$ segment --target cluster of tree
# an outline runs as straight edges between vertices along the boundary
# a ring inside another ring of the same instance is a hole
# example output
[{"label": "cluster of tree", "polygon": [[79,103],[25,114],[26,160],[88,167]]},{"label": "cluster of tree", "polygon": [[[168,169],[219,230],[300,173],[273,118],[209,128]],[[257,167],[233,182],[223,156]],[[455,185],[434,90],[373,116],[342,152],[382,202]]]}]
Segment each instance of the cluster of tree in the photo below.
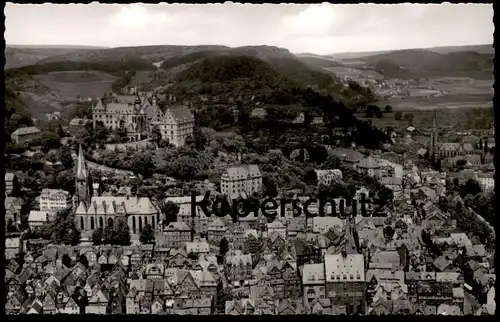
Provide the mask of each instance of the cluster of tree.
[{"label": "cluster of tree", "polygon": [[97,245],[101,244],[122,245],[129,245],[131,239],[129,226],[123,218],[119,218],[114,225],[112,219],[108,220],[108,223],[104,229],[100,227],[93,231],[92,238],[93,243]]},{"label": "cluster of tree", "polygon": [[150,224],[146,224],[148,225],[145,225],[140,233],[139,239],[142,244],[146,244],[154,242],[155,239],[154,232],[151,225]]},{"label": "cluster of tree", "polygon": [[382,112],[380,108],[378,106],[374,105],[367,105],[365,112],[366,116],[366,117],[370,118],[374,116],[378,117],[376,118],[381,118],[382,116]]},{"label": "cluster of tree", "polygon": [[23,235],[25,239],[32,239],[41,238],[49,240],[56,244],[73,245],[78,245],[80,241],[80,231],[76,227],[74,213],[72,213],[71,208],[63,211],[58,212],[54,221],[44,225],[38,230],[30,230]]},{"label": "cluster of tree", "polygon": [[482,243],[489,247],[495,244],[492,233],[490,229],[486,223],[478,218],[474,212],[469,210],[469,208],[461,198],[457,197],[450,203],[450,212],[457,221],[457,226],[466,231],[474,233],[475,235],[479,237]]},{"label": "cluster of tree", "polygon": [[159,207],[163,215],[164,215],[163,224],[165,226],[169,225],[172,222],[176,222],[177,220],[177,216],[179,212],[180,208],[179,205],[171,201],[167,201],[169,202],[160,202]]},{"label": "cluster of tree", "polygon": [[129,59],[127,60],[121,60],[101,62],[69,61],[61,61],[25,66],[17,68],[9,69],[6,72],[6,77],[15,77],[21,75],[35,75],[44,74],[52,72],[69,71],[94,70],[107,72],[113,75],[121,76],[123,74],[127,71],[142,71],[153,70],[156,68],[149,61],[138,59]]},{"label": "cluster of tree", "polygon": [[494,192],[487,193],[478,193],[474,195],[472,194],[467,194],[464,199],[465,205],[471,208],[478,214],[482,217],[492,225],[494,224],[495,216],[495,208],[496,198]]}]

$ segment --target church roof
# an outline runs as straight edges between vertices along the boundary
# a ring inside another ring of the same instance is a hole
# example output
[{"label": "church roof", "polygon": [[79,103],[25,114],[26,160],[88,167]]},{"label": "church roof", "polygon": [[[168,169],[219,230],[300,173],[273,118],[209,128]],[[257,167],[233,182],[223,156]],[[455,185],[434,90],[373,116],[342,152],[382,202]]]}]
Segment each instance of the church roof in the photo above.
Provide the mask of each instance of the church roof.
[{"label": "church roof", "polygon": [[369,157],[360,161],[357,166],[360,168],[371,169],[376,169],[381,167],[381,165],[371,156],[369,156]]}]

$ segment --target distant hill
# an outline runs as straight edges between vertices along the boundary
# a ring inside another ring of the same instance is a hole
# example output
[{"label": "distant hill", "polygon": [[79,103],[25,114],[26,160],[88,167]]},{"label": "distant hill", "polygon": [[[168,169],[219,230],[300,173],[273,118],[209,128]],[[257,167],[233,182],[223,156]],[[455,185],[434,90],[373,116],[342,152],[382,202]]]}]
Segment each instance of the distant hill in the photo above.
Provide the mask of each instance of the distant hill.
[{"label": "distant hill", "polygon": [[5,50],[6,64],[4,68],[6,69],[19,67],[36,64],[45,59],[49,59],[50,57],[71,54],[75,54],[84,52],[95,51],[98,47],[58,46],[40,46],[8,45]]},{"label": "distant hill", "polygon": [[337,67],[344,67],[344,65],[337,61],[333,60],[334,59],[318,56],[301,56],[297,57],[297,59],[302,62],[311,67],[320,69],[324,68]]},{"label": "distant hill", "polygon": [[428,50],[439,53],[444,54],[452,53],[456,52],[471,51],[476,52],[480,54],[490,54],[494,55],[495,51],[493,45],[472,45],[468,46],[454,46],[440,47],[428,48]]},{"label": "distant hill", "polygon": [[86,50],[87,49],[91,50],[106,49],[110,47],[94,46],[70,45],[22,45],[8,44],[7,46],[8,48],[27,49],[82,49]]},{"label": "distant hill", "polygon": [[468,77],[480,79],[491,79],[493,76],[493,54],[482,54],[472,51],[452,51],[443,54],[433,51],[422,49],[411,49],[409,50],[400,50],[358,58],[357,59],[366,63],[366,67],[371,68],[389,78],[416,78],[439,77]]},{"label": "distant hill", "polygon": [[172,91],[192,95],[224,95],[249,97],[263,95],[275,91],[285,91],[295,88],[303,88],[312,86],[318,89],[322,89],[331,94],[336,98],[349,104],[351,97],[361,101],[372,102],[377,98],[368,90],[359,86],[347,90],[341,85],[331,75],[314,70],[296,59],[287,58],[262,60],[248,56],[226,55],[220,55],[216,57],[205,58],[197,61],[179,72],[170,86]]},{"label": "distant hill", "polygon": [[194,52],[214,50],[229,48],[225,46],[213,45],[191,46],[183,46],[165,45],[163,46],[152,46],[130,47],[120,47],[90,51],[83,53],[70,53],[63,55],[50,57],[41,62],[44,63],[58,61],[76,61],[101,62],[119,60],[142,59],[152,62],[157,62],[180,56],[186,55]]},{"label": "distant hill", "polygon": [[[164,71],[158,73],[165,79],[165,83],[173,80],[176,73],[182,72],[194,64],[204,60],[217,61],[212,59],[220,57],[244,56],[260,60],[267,63],[272,69],[300,86],[317,86],[321,88],[326,88],[336,84],[336,78],[332,75],[318,67],[312,66],[304,63],[298,58],[287,50],[281,48],[269,46],[254,46],[250,47],[242,47],[205,51],[194,52],[186,55],[174,57],[163,61],[161,66]],[[334,61],[328,65],[335,65]],[[232,60],[228,57],[228,61]]]}]

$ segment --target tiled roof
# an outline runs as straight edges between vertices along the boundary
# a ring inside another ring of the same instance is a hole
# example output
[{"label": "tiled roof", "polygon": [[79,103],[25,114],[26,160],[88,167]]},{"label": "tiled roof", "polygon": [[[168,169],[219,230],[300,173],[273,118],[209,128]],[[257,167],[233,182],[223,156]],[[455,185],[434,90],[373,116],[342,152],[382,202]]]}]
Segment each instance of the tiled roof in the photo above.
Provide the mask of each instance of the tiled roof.
[{"label": "tiled roof", "polygon": [[369,157],[360,161],[357,165],[358,168],[369,169],[377,169],[381,167],[381,165],[377,162],[376,158],[375,160],[372,156],[369,156]]},{"label": "tiled roof", "polygon": [[227,168],[225,172],[229,178],[231,180],[244,179],[248,179],[261,177],[261,173],[257,165],[241,165],[239,166],[235,166]]},{"label": "tiled roof", "polygon": [[81,203],[77,209],[77,214],[114,214],[123,212],[125,214],[155,214],[159,211],[149,198],[145,197],[125,197],[103,196],[99,196],[95,197],[92,197],[90,205],[86,211],[82,211],[86,208]]},{"label": "tiled roof", "polygon": [[190,112],[188,108],[184,107],[178,107],[174,108],[170,108],[166,111],[168,112],[169,110],[176,122],[181,123],[192,122],[194,121],[194,117],[192,113]]},{"label": "tiled roof", "polygon": [[49,217],[49,213],[46,211],[41,211],[31,210],[29,214],[28,221],[29,222],[47,222]]},{"label": "tiled roof", "polygon": [[344,256],[341,254],[337,254],[331,255],[327,254],[324,258],[325,264],[325,273],[327,282],[356,281],[365,281],[364,258],[362,254],[347,254]]},{"label": "tiled roof", "polygon": [[25,135],[39,133],[41,132],[38,128],[34,127],[22,127],[24,128],[19,128],[11,134],[14,135]]}]

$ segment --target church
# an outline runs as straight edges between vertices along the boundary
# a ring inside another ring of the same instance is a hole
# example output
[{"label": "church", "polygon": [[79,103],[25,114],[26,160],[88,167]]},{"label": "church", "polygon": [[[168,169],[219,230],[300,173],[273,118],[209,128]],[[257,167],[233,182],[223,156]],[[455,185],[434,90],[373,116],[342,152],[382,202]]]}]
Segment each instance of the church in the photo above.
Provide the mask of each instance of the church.
[{"label": "church", "polygon": [[465,160],[467,156],[475,155],[482,156],[482,151],[476,147],[474,143],[452,143],[448,142],[442,143],[438,141],[438,132],[436,120],[436,111],[434,111],[433,125],[430,140],[428,151],[429,159],[436,161],[440,160],[449,161],[455,161],[459,159],[463,159]]},{"label": "church", "polygon": [[128,196],[93,196],[91,192],[91,178],[85,162],[83,151],[80,144],[77,160],[76,173],[76,186],[75,203],[76,207],[75,218],[75,224],[78,229],[83,232],[91,232],[98,228],[104,228],[108,226],[114,226],[120,218],[126,221],[129,227],[131,233],[138,233],[148,224],[152,226],[153,230],[159,231],[161,223],[161,216],[159,208],[146,197]]}]

